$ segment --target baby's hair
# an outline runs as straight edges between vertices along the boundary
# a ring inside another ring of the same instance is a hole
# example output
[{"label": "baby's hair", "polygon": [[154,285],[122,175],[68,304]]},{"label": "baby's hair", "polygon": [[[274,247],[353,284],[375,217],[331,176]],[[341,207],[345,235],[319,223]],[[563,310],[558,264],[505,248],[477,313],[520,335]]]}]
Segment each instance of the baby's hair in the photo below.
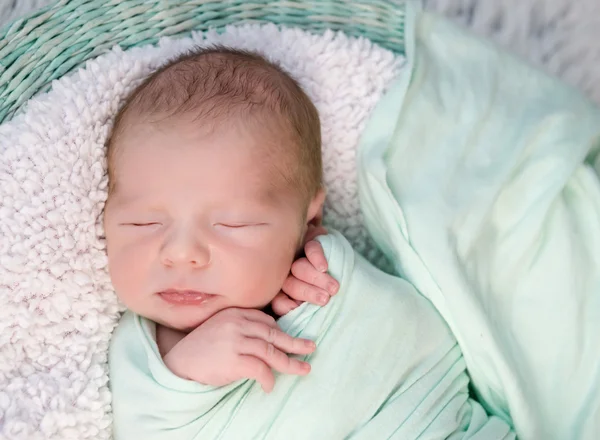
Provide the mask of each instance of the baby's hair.
[{"label": "baby's hair", "polygon": [[296,81],[278,65],[267,60],[257,53],[220,46],[195,49],[172,60],[144,80],[127,98],[125,103],[117,114],[107,148],[109,176],[109,194],[115,188],[115,151],[120,137],[132,123],[139,121],[158,123],[178,117],[191,115],[196,122],[217,126],[232,117],[259,123],[260,127],[272,129],[284,136],[275,143],[279,149],[287,147],[286,151],[269,151],[269,158],[275,153],[279,157],[282,153],[289,158],[284,169],[280,170],[287,183],[300,190],[307,201],[314,196],[322,184],[321,133],[318,113],[314,105]]}]

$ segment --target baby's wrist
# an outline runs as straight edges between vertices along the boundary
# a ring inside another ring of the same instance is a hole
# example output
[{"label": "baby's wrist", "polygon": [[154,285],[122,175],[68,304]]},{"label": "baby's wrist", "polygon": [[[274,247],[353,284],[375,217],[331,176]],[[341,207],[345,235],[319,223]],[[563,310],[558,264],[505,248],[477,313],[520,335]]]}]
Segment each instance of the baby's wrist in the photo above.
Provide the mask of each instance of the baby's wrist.
[{"label": "baby's wrist", "polygon": [[190,380],[190,379],[184,370],[183,372],[181,358],[178,354],[176,350],[171,349],[167,354],[163,356],[163,362],[166,367],[174,374],[179,377],[183,379]]}]

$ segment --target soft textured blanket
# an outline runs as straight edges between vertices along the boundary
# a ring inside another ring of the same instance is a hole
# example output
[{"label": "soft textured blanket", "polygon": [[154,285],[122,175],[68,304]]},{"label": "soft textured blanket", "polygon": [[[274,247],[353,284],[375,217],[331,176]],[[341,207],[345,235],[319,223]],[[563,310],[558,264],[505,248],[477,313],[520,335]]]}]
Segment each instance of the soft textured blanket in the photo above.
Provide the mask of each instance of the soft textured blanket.
[{"label": "soft textured blanket", "polygon": [[376,260],[378,255],[370,246],[359,215],[354,160],[359,135],[369,113],[401,66],[402,60],[362,39],[353,39],[331,32],[318,36],[291,29],[282,30],[272,26],[231,28],[221,35],[211,33],[182,40],[164,40],[156,47],[144,47],[125,52],[116,48],[108,54],[88,63],[80,70],[55,82],[52,91],[31,100],[23,114],[0,127],[0,439],[30,440],[41,439],[101,440],[110,438],[111,413],[107,361],[108,342],[120,312],[107,272],[101,217],[106,191],[104,145],[114,116],[124,96],[150,72],[172,57],[195,44],[204,45],[216,42],[261,51],[279,62],[299,80],[317,106],[322,120],[325,180],[328,190],[327,220],[346,235],[358,249]]},{"label": "soft textured blanket", "polygon": [[305,358],[313,368],[308,376],[278,375],[273,393],[265,394],[255,381],[243,380],[224,387],[210,387],[180,378],[171,373],[163,363],[155,342],[155,324],[129,312],[124,317],[114,334],[110,352],[110,373],[113,398],[115,439],[174,440],[210,439],[378,439],[477,439],[486,440],[514,438],[506,424],[496,417],[489,418],[477,403],[469,399],[468,380],[462,355],[454,337],[443,320],[430,303],[405,281],[379,271],[354,252],[349,242],[333,230],[330,235],[319,238],[323,246],[331,274],[340,281],[340,291],[325,308],[305,303],[278,321],[281,328],[291,335],[315,340],[318,350]]},{"label": "soft textured blanket", "polygon": [[600,431],[600,187],[598,154],[600,147],[600,110],[574,90],[441,19],[413,8],[407,22],[408,68],[379,105],[366,130],[362,144],[359,182],[366,223],[377,241],[395,263],[395,269],[427,296],[448,322],[459,341],[477,394],[488,410],[514,424],[518,437],[524,439],[599,439]]}]

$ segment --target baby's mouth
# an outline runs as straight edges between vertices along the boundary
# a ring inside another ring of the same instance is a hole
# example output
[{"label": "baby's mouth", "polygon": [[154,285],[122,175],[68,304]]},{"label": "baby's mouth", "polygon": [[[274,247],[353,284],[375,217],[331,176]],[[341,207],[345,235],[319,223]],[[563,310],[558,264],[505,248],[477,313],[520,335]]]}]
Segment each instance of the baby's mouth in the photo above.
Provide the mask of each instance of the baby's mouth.
[{"label": "baby's mouth", "polygon": [[192,290],[185,290],[169,289],[158,293],[159,296],[165,301],[171,304],[178,305],[199,305],[205,303],[211,299],[216,297],[216,295],[206,293]]}]

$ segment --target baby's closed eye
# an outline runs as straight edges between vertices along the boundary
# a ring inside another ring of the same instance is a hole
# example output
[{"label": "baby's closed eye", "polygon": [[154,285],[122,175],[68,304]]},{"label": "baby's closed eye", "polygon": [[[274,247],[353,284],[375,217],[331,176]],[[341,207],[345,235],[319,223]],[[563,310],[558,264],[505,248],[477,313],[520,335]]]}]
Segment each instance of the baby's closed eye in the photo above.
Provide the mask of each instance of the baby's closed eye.
[{"label": "baby's closed eye", "polygon": [[132,222],[130,223],[122,223],[119,225],[126,226],[133,226],[138,227],[149,226],[153,226],[160,225],[160,223],[158,222]]},{"label": "baby's closed eye", "polygon": [[267,225],[267,223],[241,222],[228,222],[226,223],[216,223],[214,226],[218,227],[234,229],[265,226]]}]

